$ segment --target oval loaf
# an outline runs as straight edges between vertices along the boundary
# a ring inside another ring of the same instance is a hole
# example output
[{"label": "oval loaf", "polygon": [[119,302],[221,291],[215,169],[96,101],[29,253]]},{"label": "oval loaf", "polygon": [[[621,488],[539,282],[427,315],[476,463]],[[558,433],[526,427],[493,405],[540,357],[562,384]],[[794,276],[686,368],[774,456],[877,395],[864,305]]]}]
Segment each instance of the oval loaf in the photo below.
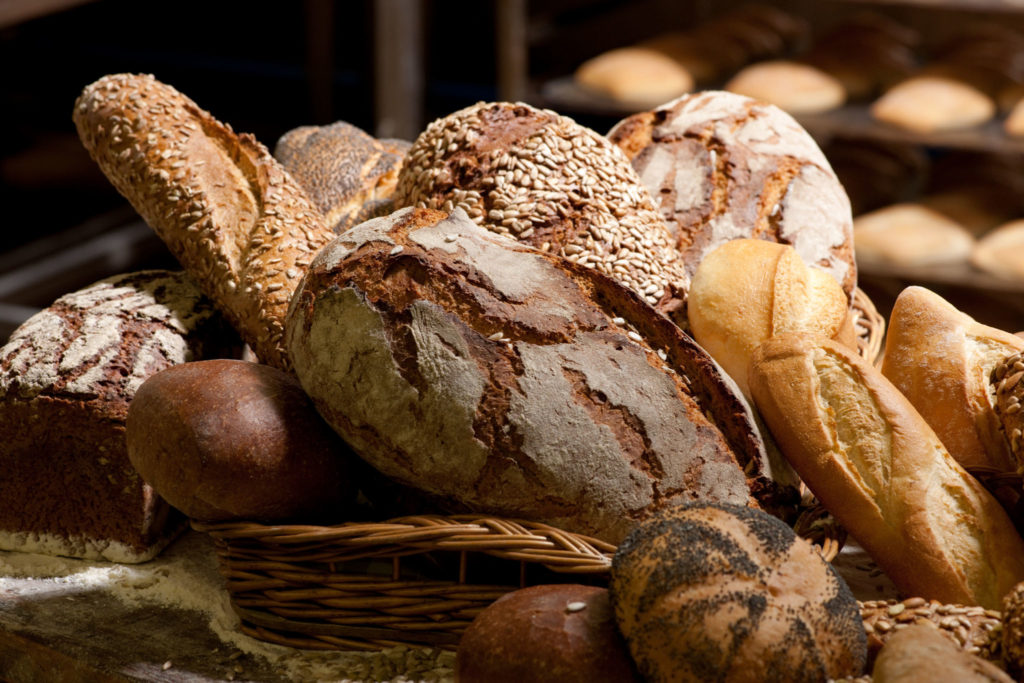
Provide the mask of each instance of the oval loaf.
[{"label": "oval loaf", "polygon": [[449,216],[433,210],[409,208],[359,225],[335,240],[318,255],[289,311],[287,340],[297,376],[323,416],[360,455],[387,476],[476,511],[538,520],[615,542],[650,511],[675,501],[704,499],[754,505],[751,491],[769,508],[791,504],[794,487],[776,484],[751,412],[735,386],[701,348],[632,292],[594,271],[483,230],[458,209]]}]

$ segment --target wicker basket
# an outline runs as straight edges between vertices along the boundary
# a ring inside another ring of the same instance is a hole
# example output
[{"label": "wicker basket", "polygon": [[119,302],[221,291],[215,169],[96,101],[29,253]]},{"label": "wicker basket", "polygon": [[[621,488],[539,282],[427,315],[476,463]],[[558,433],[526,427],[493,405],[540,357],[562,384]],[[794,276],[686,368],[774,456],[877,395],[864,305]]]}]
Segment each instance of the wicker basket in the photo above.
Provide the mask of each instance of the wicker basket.
[{"label": "wicker basket", "polygon": [[853,315],[854,328],[857,334],[858,351],[863,358],[873,365],[878,363],[882,352],[885,329],[885,320],[868,296],[859,288],[855,288],[851,304]]},{"label": "wicker basket", "polygon": [[[192,521],[193,528],[212,536],[232,606],[241,620],[241,631],[260,640],[303,649],[338,650],[375,650],[400,644],[455,649],[465,628],[480,611],[506,593],[528,585],[561,582],[606,584],[615,547],[605,542],[537,523],[470,515],[432,516],[402,517],[381,523],[347,523],[331,526],[266,525],[244,522],[211,524]],[[838,527],[821,522],[820,511],[806,511],[811,517],[797,527],[831,559],[841,546]]]}]

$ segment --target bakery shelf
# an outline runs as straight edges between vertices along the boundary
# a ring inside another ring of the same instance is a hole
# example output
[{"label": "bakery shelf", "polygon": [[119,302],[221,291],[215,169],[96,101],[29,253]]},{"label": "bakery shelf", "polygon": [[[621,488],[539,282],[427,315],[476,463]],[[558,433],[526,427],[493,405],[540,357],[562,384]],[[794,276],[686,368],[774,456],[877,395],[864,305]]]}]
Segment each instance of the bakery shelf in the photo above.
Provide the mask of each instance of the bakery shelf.
[{"label": "bakery shelf", "polygon": [[832,1],[853,5],[886,6],[901,7],[924,8],[959,11],[998,12],[1006,12],[1017,13],[1024,12],[1024,3],[1019,0],[834,0]]}]

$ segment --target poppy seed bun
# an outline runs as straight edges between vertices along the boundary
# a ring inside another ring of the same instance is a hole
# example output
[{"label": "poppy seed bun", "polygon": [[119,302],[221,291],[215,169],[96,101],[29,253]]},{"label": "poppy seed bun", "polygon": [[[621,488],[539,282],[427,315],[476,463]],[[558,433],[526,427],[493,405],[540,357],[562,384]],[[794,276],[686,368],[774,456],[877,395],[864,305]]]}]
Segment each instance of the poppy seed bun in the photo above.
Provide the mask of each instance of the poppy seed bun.
[{"label": "poppy seed bun", "polygon": [[621,544],[613,560],[610,587],[616,620],[642,675],[649,681],[817,681],[861,675],[866,662],[866,639],[858,605],[848,587],[814,547],[779,520],[757,510],[726,504],[693,503],[663,511],[640,525]]}]

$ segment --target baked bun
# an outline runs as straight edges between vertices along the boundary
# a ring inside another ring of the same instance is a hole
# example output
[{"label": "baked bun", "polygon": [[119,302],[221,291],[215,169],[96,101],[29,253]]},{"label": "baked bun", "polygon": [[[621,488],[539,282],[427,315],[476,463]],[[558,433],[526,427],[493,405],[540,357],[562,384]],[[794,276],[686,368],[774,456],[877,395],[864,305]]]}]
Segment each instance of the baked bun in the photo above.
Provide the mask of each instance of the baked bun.
[{"label": "baked bun", "polygon": [[873,683],[917,683],[921,681],[955,681],[959,683],[1013,683],[1014,679],[994,664],[959,648],[954,640],[928,624],[911,624],[893,635],[879,653],[872,670]]},{"label": "baked bun", "polygon": [[334,235],[296,182],[252,135],[236,133],[177,90],[147,75],[119,74],[106,76],[86,87],[75,104],[73,119],[84,146],[114,186],[145,219],[203,291],[211,298],[262,362],[287,370],[288,360],[282,346],[284,319],[292,295],[316,251]]},{"label": "baked bun", "polygon": [[975,245],[975,239],[971,233],[951,218],[922,204],[913,202],[904,202],[875,210],[857,217],[854,221],[854,232],[857,260],[862,266],[887,267],[918,267],[966,263]]},{"label": "baked bun", "polygon": [[618,101],[646,107],[656,105],[679,96],[692,90],[695,84],[693,76],[679,63],[660,51],[640,46],[633,46],[611,50],[587,60],[574,71],[574,81],[583,88]]},{"label": "baked bun", "polygon": [[576,584],[535,585],[509,593],[487,607],[474,619],[461,638],[455,664],[455,680],[466,683],[524,683],[532,681],[558,681],[568,683],[590,683],[603,680],[627,683],[640,681],[625,644],[615,624],[606,588]]},{"label": "baked bun", "polygon": [[295,179],[323,215],[325,224],[338,234],[363,220],[362,216],[375,204],[389,202],[394,189],[405,152],[410,145],[399,141],[381,141],[343,120],[327,126],[303,126],[287,132],[278,141],[274,149],[274,156]]},{"label": "baked bun", "polygon": [[708,91],[683,97],[648,112],[639,113],[618,122],[608,134],[609,139],[623,149],[656,203],[681,252],[686,271],[691,276],[706,255],[723,243],[736,238],[753,237],[792,245],[807,264],[827,270],[842,286],[848,297],[857,286],[850,201],[814,139],[788,114],[779,109],[730,92]]},{"label": "baked bun", "polygon": [[591,267],[630,288],[665,313],[679,309],[688,282],[671,237],[646,189],[620,150],[601,135],[563,116],[522,103],[479,103],[431,123],[414,143],[403,166],[395,196],[396,205],[444,210],[463,209],[473,221],[487,229]]},{"label": "baked bun", "polygon": [[980,468],[1003,472],[1015,471],[1016,467],[995,410],[995,390],[990,381],[994,369],[1001,360],[1024,349],[1024,341],[1015,335],[977,322],[938,295],[923,287],[913,286],[903,290],[895,302],[890,317],[881,372],[910,402],[935,432],[953,457],[966,469]]},{"label": "baked bun", "polygon": [[875,119],[909,131],[923,134],[974,127],[991,120],[996,115],[996,105],[992,98],[963,80],[940,74],[924,74],[913,76],[893,86],[870,105],[870,113]]},{"label": "baked bun", "polygon": [[813,681],[860,676],[866,663],[866,641],[859,608],[847,585],[809,542],[796,536],[788,525],[759,511],[736,506],[695,503],[668,509],[640,525],[620,546],[613,559],[610,586],[615,617],[641,674],[649,681],[759,681],[770,680]]},{"label": "baked bun", "polygon": [[973,477],[961,467],[906,397],[877,369],[840,344],[824,338],[793,334],[775,337],[758,348],[751,367],[750,386],[758,409],[783,453],[818,500],[864,548],[904,595],[996,609],[1003,595],[1024,576],[1024,543],[1000,503]]},{"label": "baked bun", "polygon": [[220,359],[181,364],[155,374],[140,386],[128,410],[126,433],[128,456],[136,470],[164,499],[191,518],[203,521],[251,520],[267,522],[297,520],[331,523],[342,518],[342,512],[353,503],[356,493],[351,452],[317,413],[294,376],[269,366],[238,360]]},{"label": "baked bun", "polygon": [[1003,224],[981,237],[971,252],[970,261],[972,265],[982,271],[1001,279],[1011,282],[1024,282],[1024,219],[1019,219]]},{"label": "baked bun", "polygon": [[784,464],[769,462],[752,414],[738,390],[704,350],[632,292],[596,271],[483,230],[458,209],[451,214],[411,207],[350,229],[318,254],[289,316],[289,346],[297,375],[321,414],[365,460],[389,477],[473,511],[534,520],[618,543],[637,521],[662,506],[696,498],[755,504],[752,492],[770,510],[791,502],[794,482]]},{"label": "baked bun", "polygon": [[810,332],[830,337],[843,336],[843,342],[855,348],[856,342],[849,317],[849,303],[838,283],[824,271],[806,266],[791,246],[755,239],[738,239],[727,242],[708,254],[698,267],[691,283],[687,309],[691,335],[729,374],[749,398],[747,375],[752,353],[765,339],[787,332]]},{"label": "baked bun", "polygon": [[726,82],[724,90],[774,105],[793,114],[804,114],[819,113],[837,108],[843,105],[846,99],[846,92],[841,82],[826,72],[811,65],[790,60],[769,60],[747,65]]}]

